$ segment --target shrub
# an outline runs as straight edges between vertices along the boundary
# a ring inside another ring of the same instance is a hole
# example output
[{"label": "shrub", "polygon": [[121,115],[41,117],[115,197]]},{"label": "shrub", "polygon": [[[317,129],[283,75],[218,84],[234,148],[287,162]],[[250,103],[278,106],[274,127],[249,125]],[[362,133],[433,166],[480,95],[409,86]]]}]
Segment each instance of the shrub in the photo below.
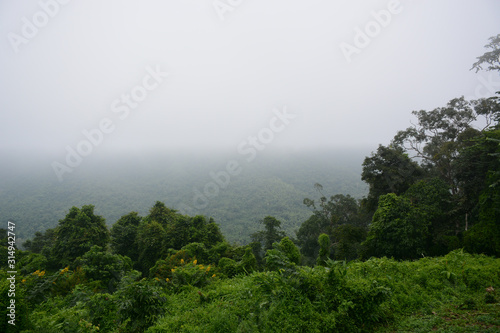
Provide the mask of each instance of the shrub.
[{"label": "shrub", "polygon": [[133,281],[137,275],[131,275],[120,282],[119,288],[115,294],[118,311],[118,316],[123,328],[124,332],[144,332],[146,328],[152,325],[165,311],[165,307],[167,299],[160,287],[154,286],[152,282],[145,279],[138,281]]},{"label": "shrub", "polygon": [[101,289],[105,289],[109,292],[114,292],[118,283],[124,275],[132,269],[132,263],[130,258],[128,257],[104,251],[102,247],[94,246],[80,258],[77,259],[76,264],[80,266],[87,279],[91,281],[98,281]]}]

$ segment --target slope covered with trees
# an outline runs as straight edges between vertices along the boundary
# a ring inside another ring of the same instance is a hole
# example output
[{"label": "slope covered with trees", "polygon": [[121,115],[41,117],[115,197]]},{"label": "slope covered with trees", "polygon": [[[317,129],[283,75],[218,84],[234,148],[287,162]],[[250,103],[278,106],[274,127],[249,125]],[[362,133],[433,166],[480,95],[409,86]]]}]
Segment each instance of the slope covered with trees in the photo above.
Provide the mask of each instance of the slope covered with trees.
[{"label": "slope covered with trees", "polygon": [[[312,211],[293,235],[278,216],[268,215],[265,209],[249,236],[251,242],[245,246],[228,242],[216,219],[203,215],[185,214],[159,200],[145,213],[126,211],[109,227],[92,205],[72,206],[56,226],[37,233],[24,244],[25,251],[18,249],[12,238],[15,225],[3,232],[0,268],[0,315],[12,321],[0,321],[1,332],[332,332],[413,331],[499,331],[500,245],[500,103],[498,97],[477,100],[453,99],[446,106],[429,111],[417,111],[415,125],[398,132],[387,146],[382,145],[363,162],[362,179],[369,185],[369,194],[361,200],[347,194],[324,195],[325,187],[316,182],[314,192],[304,196],[303,205]],[[473,66],[478,69],[488,63],[488,70],[500,70],[500,35],[490,39],[489,49]],[[484,117],[486,126],[477,129],[476,120]]]},{"label": "slope covered with trees", "polygon": [[[108,228],[126,212],[135,211],[144,216],[157,199],[185,214],[211,216],[218,222],[228,241],[242,244],[250,242],[250,234],[258,230],[258,221],[268,214],[281,220],[286,231],[291,235],[310,214],[310,210],[301,204],[304,197],[313,195],[315,182],[321,182],[326,188],[360,198],[366,194],[367,187],[359,178],[362,160],[367,151],[354,151],[322,150],[310,152],[264,152],[250,164],[245,165],[240,174],[231,178],[228,186],[219,190],[217,196],[210,197],[205,207],[193,204],[197,191],[203,192],[205,184],[213,182],[210,172],[216,173],[224,168],[226,161],[240,157],[221,153],[211,156],[202,152],[200,157],[166,152],[155,155],[146,154],[140,158],[125,156],[100,156],[96,154],[61,183],[55,177],[52,170],[43,171],[23,170],[22,174],[15,170],[0,169],[0,214],[21,226],[19,233],[20,243],[47,229],[55,227],[60,219],[65,216],[69,207],[80,207],[91,204],[95,206],[95,212],[105,218]],[[35,167],[50,166],[50,160],[45,162],[29,162]]]}]

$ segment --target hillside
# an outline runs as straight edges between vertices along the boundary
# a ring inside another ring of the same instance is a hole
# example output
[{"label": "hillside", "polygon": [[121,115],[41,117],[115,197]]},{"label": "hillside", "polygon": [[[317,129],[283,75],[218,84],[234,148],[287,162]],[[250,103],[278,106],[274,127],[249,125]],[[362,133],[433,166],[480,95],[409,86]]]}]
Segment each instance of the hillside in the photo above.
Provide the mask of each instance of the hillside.
[{"label": "hillside", "polygon": [[[366,194],[367,186],[360,180],[361,164],[366,151],[329,151],[292,153],[271,152],[261,155],[249,164],[237,156],[220,154],[210,156],[204,153],[192,154],[165,154],[161,156],[96,156],[59,182],[50,168],[50,163],[32,162],[30,167],[19,168],[14,166],[22,160],[10,159],[11,168],[2,170],[2,180],[0,188],[0,215],[18,224],[19,243],[32,237],[35,232],[54,227],[72,206],[95,205],[96,213],[104,217],[109,227],[127,212],[135,211],[144,216],[155,201],[162,201],[168,206],[190,215],[202,214],[214,218],[229,242],[248,243],[250,233],[259,229],[258,221],[268,215],[274,216],[283,222],[283,227],[289,236],[295,236],[294,232],[312,213],[302,202],[305,197],[317,197],[313,185],[320,182],[329,194],[344,193],[360,198]],[[214,182],[210,175],[224,170],[227,161],[239,159],[242,173],[232,177],[225,188],[219,187],[218,195],[208,198],[207,206],[193,204],[197,191],[203,192],[207,183]]]}]

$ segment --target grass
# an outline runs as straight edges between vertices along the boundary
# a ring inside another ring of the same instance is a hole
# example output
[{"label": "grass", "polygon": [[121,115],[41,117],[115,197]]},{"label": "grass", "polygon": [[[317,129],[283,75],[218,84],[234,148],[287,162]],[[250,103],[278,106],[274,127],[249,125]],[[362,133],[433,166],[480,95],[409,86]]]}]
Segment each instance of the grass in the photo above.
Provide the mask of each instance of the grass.
[{"label": "grass", "polygon": [[[152,279],[135,282],[133,289],[126,283],[114,294],[101,297],[92,296],[88,288],[77,288],[63,299],[50,299],[37,307],[31,316],[35,332],[57,325],[68,327],[82,327],[81,320],[93,329],[101,323],[101,331],[105,331],[104,323],[113,328],[107,332],[126,332],[115,327],[125,319],[116,314],[128,297],[142,303],[141,296],[134,294],[142,292],[150,307],[162,315],[145,331],[150,333],[171,332],[195,333],[254,332],[310,332],[314,333],[335,332],[500,332],[500,260],[482,255],[472,255],[459,251],[454,251],[445,256],[400,262],[386,258],[373,258],[364,262],[355,261],[347,263],[329,261],[328,267],[311,267],[288,266],[275,271],[257,272],[228,279],[216,277],[210,279],[209,284],[199,287],[184,285],[174,289],[167,287],[169,282]],[[81,332],[90,331],[82,328]]]}]

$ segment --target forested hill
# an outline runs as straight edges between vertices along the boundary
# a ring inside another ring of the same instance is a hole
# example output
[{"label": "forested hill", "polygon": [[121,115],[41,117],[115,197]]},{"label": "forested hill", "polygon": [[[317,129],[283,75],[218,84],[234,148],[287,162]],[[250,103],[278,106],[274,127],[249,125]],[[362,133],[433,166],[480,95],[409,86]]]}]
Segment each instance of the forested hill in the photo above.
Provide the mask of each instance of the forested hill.
[{"label": "forested hill", "polygon": [[[70,174],[66,174],[60,183],[50,166],[51,160],[28,162],[21,156],[11,157],[7,166],[1,170],[0,197],[0,216],[17,223],[19,244],[33,236],[35,232],[55,227],[72,206],[95,205],[95,213],[104,217],[109,228],[122,216],[134,210],[145,216],[155,201],[162,201],[169,207],[191,215],[201,214],[214,218],[229,241],[243,244],[249,242],[249,235],[260,228],[258,221],[269,215],[274,216],[283,222],[284,230],[291,236],[295,236],[295,230],[311,215],[311,211],[302,203],[305,197],[313,198],[318,196],[313,184],[321,183],[327,192],[347,194],[360,198],[367,194],[367,186],[361,180],[361,163],[371,150],[323,150],[289,153],[273,151],[262,152],[251,162],[236,154],[176,153],[165,153],[161,155],[135,154],[116,156],[94,153]],[[238,161],[240,173],[227,179],[223,176],[229,161]]]}]

